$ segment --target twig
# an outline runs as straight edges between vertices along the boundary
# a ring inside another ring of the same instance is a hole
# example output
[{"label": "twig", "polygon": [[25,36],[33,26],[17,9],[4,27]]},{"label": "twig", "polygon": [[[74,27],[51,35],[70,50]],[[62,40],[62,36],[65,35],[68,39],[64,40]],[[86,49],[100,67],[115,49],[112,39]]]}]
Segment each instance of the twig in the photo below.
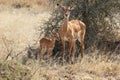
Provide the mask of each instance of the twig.
[{"label": "twig", "polygon": [[6,61],[9,57],[9,55],[10,57],[13,50],[12,49],[6,57],[5,59]]},{"label": "twig", "polygon": [[[13,57],[12,56],[12,60],[17,57],[29,48],[26,48],[20,52]],[[29,46],[29,45],[28,44],[28,46]]]},{"label": "twig", "polygon": [[11,57],[11,54],[13,50],[9,50],[9,49],[5,40],[6,37],[3,38],[2,36],[2,39],[5,46],[8,53],[8,54],[5,59],[6,61],[10,55]]},{"label": "twig", "polygon": [[21,54],[22,54],[23,51],[20,52],[13,57],[12,56],[12,60],[17,57]]},{"label": "twig", "polygon": [[16,69],[10,65],[8,63],[8,66],[10,70],[11,71],[15,71]]}]

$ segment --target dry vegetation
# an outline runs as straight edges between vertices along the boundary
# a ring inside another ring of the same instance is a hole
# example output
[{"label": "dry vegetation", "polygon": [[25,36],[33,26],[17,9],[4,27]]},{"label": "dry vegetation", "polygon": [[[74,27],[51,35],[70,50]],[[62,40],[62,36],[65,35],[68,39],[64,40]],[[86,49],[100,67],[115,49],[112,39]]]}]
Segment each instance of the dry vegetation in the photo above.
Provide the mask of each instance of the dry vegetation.
[{"label": "dry vegetation", "polygon": [[22,65],[17,62],[13,61],[9,61],[3,62],[0,61],[0,80],[23,80],[27,79],[25,80],[30,79],[26,76],[29,76],[30,72],[30,71],[27,67]]},{"label": "dry vegetation", "polygon": [[[120,49],[120,44],[116,47],[112,42],[112,45],[114,45],[111,49],[115,46],[116,50],[110,51],[104,51],[103,47],[107,47],[105,45],[106,44],[108,48],[111,43],[102,43],[105,44],[101,45],[102,41],[96,44],[96,43],[99,37],[101,41],[104,37],[109,35],[105,35],[106,32],[100,31],[103,33],[98,34],[97,39],[96,37],[96,33],[92,33],[98,31],[99,33],[99,30],[95,31],[97,27],[101,27],[102,20],[100,23],[94,24],[94,20],[100,21],[100,18],[91,19],[91,17],[90,16],[88,17],[92,20],[89,22],[90,21],[87,22],[92,24],[87,24],[88,29],[87,32],[85,41],[86,43],[85,57],[82,60],[81,57],[78,57],[75,64],[70,65],[65,62],[64,66],[60,64],[61,58],[61,57],[56,54],[57,55],[53,56],[53,61],[45,60],[43,60],[40,64],[39,60],[35,60],[34,58],[28,58],[28,53],[32,53],[31,54],[35,53],[39,54],[39,49],[37,52],[36,46],[38,49],[39,43],[38,44],[39,40],[43,35],[39,35],[44,31],[43,28],[45,28],[45,32],[49,30],[51,26],[58,26],[59,22],[62,18],[57,15],[61,15],[58,11],[54,11],[58,14],[52,14],[51,16],[52,10],[48,8],[50,8],[50,2],[47,0],[0,0],[0,80],[120,80]],[[114,25],[112,26],[120,26],[118,17],[120,16],[120,13],[114,13],[112,18]],[[73,18],[81,19],[85,20],[83,19],[81,13],[83,12],[81,11],[77,13],[81,14],[78,16],[76,16],[77,14],[73,13],[72,19]],[[104,26],[109,26],[109,17],[112,17],[110,16],[109,16],[105,18],[106,22]],[[65,1],[61,0],[57,0],[60,2],[67,5],[71,2],[68,1],[67,3],[63,3]],[[81,5],[80,5],[76,7],[79,7],[75,11],[81,10]],[[95,42],[95,48],[93,51],[92,48],[94,46],[93,42]],[[98,49],[97,46],[101,46]],[[119,33],[116,35],[120,36]],[[80,0],[75,0],[79,2]],[[83,1],[85,0],[81,0],[81,3]],[[96,0],[93,0],[93,4],[94,2]],[[51,3],[52,7],[53,9],[53,5]],[[51,25],[51,24],[55,24],[56,25]],[[92,6],[93,7],[97,5]],[[91,26],[96,26],[94,27]],[[118,41],[119,43],[119,38]],[[60,51],[58,54],[59,55]]]},{"label": "dry vegetation", "polygon": [[58,63],[57,65],[57,59],[56,62],[47,64],[44,62],[39,66],[41,66],[35,74],[33,75],[32,80],[119,80],[120,78],[120,65],[119,61],[120,59],[120,55],[115,59],[112,58],[116,56],[114,55],[110,55],[112,56],[108,55],[107,56],[105,55],[98,55],[99,52],[97,51],[94,53],[89,53],[89,54],[85,56],[83,60],[79,59],[77,63],[72,65],[68,65],[66,64],[63,66],[59,65]]}]

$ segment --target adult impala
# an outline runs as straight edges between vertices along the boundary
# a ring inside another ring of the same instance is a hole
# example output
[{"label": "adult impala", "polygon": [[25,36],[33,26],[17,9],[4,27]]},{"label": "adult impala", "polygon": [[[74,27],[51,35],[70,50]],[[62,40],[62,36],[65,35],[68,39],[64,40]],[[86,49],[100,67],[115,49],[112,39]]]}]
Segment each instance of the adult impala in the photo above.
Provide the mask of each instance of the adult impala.
[{"label": "adult impala", "polygon": [[[75,41],[78,39],[81,45],[82,51],[82,55],[81,55],[83,58],[84,54],[84,46],[85,48],[84,43],[84,39],[86,31],[86,26],[82,21],[78,20],[73,20],[69,21],[69,17],[71,12],[75,7],[76,6],[71,6],[67,8],[59,4],[56,5],[59,6],[64,12],[64,19],[63,23],[60,28],[59,31],[59,35],[61,39],[63,48],[62,53],[62,62],[64,62],[64,58],[65,48],[65,42],[66,40],[69,41],[69,51],[68,58],[68,62],[71,63],[72,56],[74,59],[75,55]],[[72,49],[74,51],[72,54]]]}]

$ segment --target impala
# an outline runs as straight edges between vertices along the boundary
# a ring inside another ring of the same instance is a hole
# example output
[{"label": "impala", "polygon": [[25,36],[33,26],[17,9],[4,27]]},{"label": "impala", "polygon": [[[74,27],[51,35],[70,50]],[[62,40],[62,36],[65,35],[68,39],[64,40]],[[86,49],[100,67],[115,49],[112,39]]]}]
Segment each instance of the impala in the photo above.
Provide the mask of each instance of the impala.
[{"label": "impala", "polygon": [[82,21],[78,20],[73,20],[69,21],[69,17],[71,12],[75,7],[76,6],[70,6],[67,8],[59,4],[56,5],[59,6],[64,12],[64,19],[63,23],[60,28],[59,31],[59,35],[61,39],[62,43],[62,49],[63,47],[62,54],[62,62],[64,62],[64,58],[65,48],[65,42],[66,40],[69,41],[69,50],[68,54],[69,52],[68,57],[68,62],[71,63],[72,56],[74,59],[75,55],[75,41],[78,39],[81,45],[82,51],[82,55],[81,55],[83,58],[84,54],[84,46],[85,48],[84,43],[84,39],[86,31],[86,26]]},{"label": "impala", "polygon": [[43,57],[44,53],[41,51],[44,50],[46,47],[46,51],[49,56],[50,57],[51,57],[53,49],[55,45],[55,41],[57,40],[57,36],[55,35],[56,34],[52,35],[50,39],[45,37],[44,36],[41,40],[40,38],[39,44],[40,42],[40,61]]}]

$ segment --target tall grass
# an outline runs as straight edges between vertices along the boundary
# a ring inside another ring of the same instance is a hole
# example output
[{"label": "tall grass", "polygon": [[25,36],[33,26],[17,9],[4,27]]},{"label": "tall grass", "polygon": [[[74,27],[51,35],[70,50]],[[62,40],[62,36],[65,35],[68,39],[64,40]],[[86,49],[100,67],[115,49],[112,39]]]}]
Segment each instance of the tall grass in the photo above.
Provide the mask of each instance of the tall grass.
[{"label": "tall grass", "polygon": [[[34,75],[33,74],[32,80],[41,80],[43,79],[48,80],[46,79],[51,80],[119,80],[120,78],[120,62],[119,64],[120,55],[114,55],[116,54],[110,55],[111,54],[104,55],[103,52],[100,52],[96,50],[97,51],[88,54],[82,59],[79,57],[77,60],[79,61],[76,63],[71,65],[67,64],[64,64],[64,66],[62,66],[58,64],[57,65],[57,61],[53,63],[48,63],[44,62],[44,64],[46,64],[46,66],[44,65],[43,67],[43,61],[42,64],[40,64],[39,69]],[[114,60],[113,58],[114,56]],[[36,69],[35,67],[34,69]],[[33,72],[32,70],[31,72]],[[116,57],[118,58],[115,58]]]}]

